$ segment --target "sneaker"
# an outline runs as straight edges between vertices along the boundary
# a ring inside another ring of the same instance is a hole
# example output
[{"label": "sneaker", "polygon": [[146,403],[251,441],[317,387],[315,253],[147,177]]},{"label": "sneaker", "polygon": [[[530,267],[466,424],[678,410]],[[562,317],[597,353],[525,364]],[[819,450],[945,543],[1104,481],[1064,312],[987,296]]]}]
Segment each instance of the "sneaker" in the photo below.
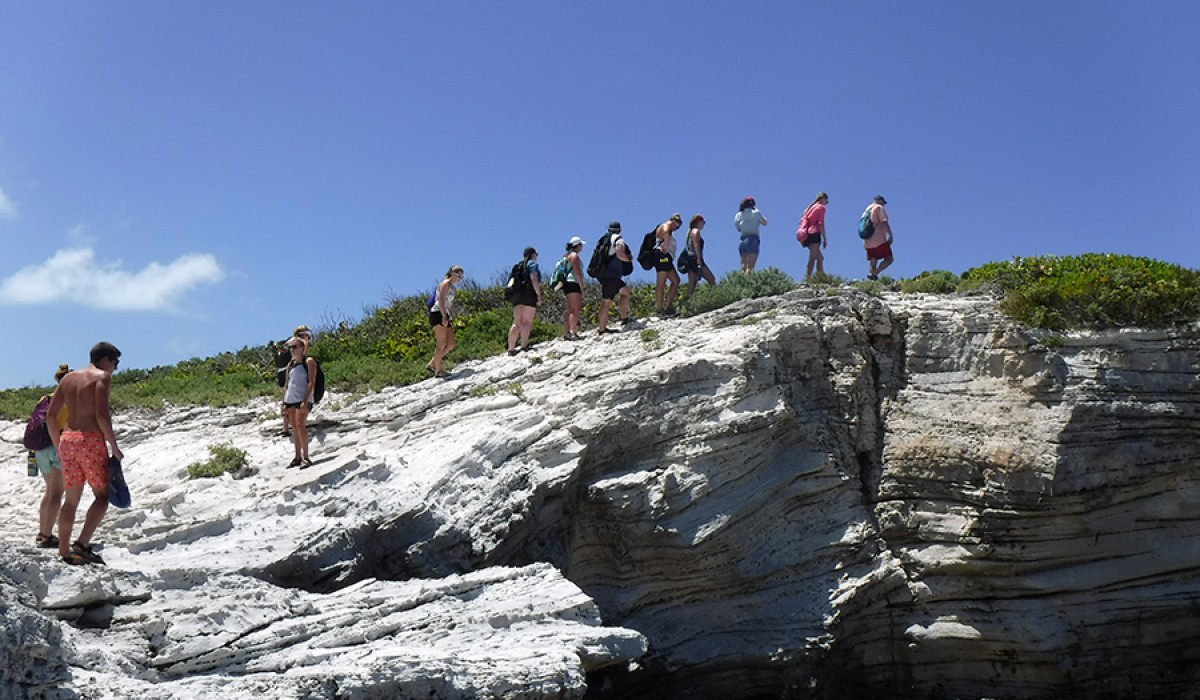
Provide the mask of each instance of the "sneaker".
[{"label": "sneaker", "polygon": [[85,563],[92,564],[105,565],[105,563],[98,553],[96,553],[91,545],[84,545],[76,541],[71,548],[71,553],[82,559]]},{"label": "sneaker", "polygon": [[632,317],[627,317],[622,319],[621,320],[621,326],[629,326],[637,321]]}]

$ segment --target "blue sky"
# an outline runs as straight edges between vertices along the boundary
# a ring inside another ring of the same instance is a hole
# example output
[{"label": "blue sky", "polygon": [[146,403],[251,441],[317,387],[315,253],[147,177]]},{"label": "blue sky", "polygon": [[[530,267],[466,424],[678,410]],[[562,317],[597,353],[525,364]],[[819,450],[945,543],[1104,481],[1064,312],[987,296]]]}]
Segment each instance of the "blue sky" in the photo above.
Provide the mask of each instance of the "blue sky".
[{"label": "blue sky", "polygon": [[793,238],[800,215],[819,189],[829,192],[827,272],[862,278],[867,266],[853,225],[873,194],[885,194],[896,237],[893,276],[906,277],[934,268],[958,272],[989,261],[1036,254],[1130,253],[1197,267],[1200,244],[1191,222],[1200,202],[1200,4],[1192,2],[512,2],[217,2],[3,3],[0,13],[0,310],[9,338],[0,387],[48,384],[58,363],[86,364],[88,347],[104,338],[123,348],[123,367],[152,367],[282,338],[295,324],[359,319],[365,308],[431,287],[450,265],[464,265],[470,279],[489,284],[532,244],[548,267],[573,234],[593,243],[613,218],[635,237],[674,213],[706,215],[707,258],[719,276],[738,265],[732,216],[742,196],[754,195],[767,218],[760,261],[802,278],[805,255]]}]

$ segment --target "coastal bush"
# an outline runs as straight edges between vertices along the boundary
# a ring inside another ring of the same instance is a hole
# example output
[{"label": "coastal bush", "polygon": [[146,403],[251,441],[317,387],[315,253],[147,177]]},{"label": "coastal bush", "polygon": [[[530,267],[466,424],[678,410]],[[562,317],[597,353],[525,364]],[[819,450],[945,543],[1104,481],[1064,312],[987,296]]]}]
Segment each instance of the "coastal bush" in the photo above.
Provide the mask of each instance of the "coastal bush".
[{"label": "coastal bush", "polygon": [[697,287],[696,292],[684,303],[685,315],[692,316],[723,307],[739,300],[781,294],[796,288],[796,282],[790,276],[775,268],[767,268],[753,272],[747,276],[738,271],[731,271],[718,281],[718,285],[705,285]]},{"label": "coastal bush", "polygon": [[913,278],[900,280],[898,284],[900,291],[907,293],[919,293],[950,294],[956,291],[960,283],[960,278],[952,272],[942,270],[924,271]]},{"label": "coastal bush", "polygon": [[1003,294],[998,308],[1016,321],[1038,328],[1057,330],[1133,327],[1156,328],[1194,322],[1200,318],[1200,272],[1142,257],[1108,254],[1086,254],[1066,257],[1040,256],[988,264],[965,272],[958,291],[965,293],[987,291]]},{"label": "coastal bush", "polygon": [[247,464],[247,455],[245,451],[227,444],[209,445],[210,459],[204,462],[193,463],[186,468],[190,479],[207,478],[215,478],[227,473],[236,473]]}]

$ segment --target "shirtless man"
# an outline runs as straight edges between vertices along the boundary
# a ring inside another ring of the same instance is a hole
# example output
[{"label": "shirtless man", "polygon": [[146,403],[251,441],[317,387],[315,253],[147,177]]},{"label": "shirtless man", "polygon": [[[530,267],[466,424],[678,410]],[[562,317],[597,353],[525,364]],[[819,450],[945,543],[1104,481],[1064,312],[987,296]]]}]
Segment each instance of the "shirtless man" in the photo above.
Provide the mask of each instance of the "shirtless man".
[{"label": "shirtless man", "polygon": [[[66,375],[53,395],[47,415],[55,415],[65,405],[68,413],[66,430],[60,430],[56,421],[47,421],[47,427],[62,464],[65,498],[59,516],[59,553],[67,564],[105,564],[88,543],[108,508],[108,476],[107,467],[110,445],[112,455],[119,460],[124,456],[117,444],[111,423],[110,404],[111,376],[118,366],[121,352],[110,343],[100,342],[91,349],[89,366]],[[88,510],[79,538],[72,545],[71,534],[85,482],[91,486],[95,498]]]}]

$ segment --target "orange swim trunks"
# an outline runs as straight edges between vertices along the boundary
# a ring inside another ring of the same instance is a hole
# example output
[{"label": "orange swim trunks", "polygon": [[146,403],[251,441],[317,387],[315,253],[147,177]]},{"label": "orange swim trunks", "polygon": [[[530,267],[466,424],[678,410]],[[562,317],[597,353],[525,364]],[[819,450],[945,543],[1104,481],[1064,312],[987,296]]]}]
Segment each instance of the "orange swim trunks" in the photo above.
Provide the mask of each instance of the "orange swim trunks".
[{"label": "orange swim trunks", "polygon": [[103,434],[74,431],[63,431],[60,436],[58,454],[63,470],[64,488],[69,489],[80,486],[86,481],[94,490],[101,491],[106,490],[108,485],[107,464],[109,455]]}]

